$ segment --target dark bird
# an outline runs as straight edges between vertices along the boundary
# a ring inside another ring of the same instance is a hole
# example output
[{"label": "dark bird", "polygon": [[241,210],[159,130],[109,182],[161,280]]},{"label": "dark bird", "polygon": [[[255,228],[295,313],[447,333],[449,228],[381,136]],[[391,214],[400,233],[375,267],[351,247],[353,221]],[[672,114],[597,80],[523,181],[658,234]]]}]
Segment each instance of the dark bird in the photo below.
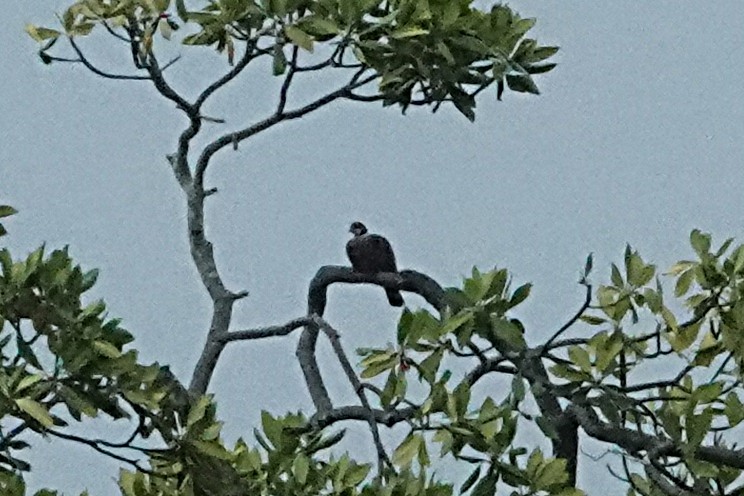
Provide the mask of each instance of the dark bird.
[{"label": "dark bird", "polygon": [[[358,272],[364,273],[397,272],[395,256],[391,246],[387,239],[380,235],[368,233],[366,226],[360,222],[353,222],[349,230],[354,236],[346,245],[347,254],[353,269]],[[405,303],[399,290],[385,288],[386,294],[390,305],[400,307]]]}]

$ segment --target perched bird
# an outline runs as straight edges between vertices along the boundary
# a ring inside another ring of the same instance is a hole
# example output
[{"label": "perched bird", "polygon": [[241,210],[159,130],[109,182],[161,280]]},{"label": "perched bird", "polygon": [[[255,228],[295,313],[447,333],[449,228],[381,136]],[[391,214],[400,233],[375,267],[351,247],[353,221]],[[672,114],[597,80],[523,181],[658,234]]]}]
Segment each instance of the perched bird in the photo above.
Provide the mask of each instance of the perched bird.
[{"label": "perched bird", "polygon": [[[363,273],[397,272],[395,257],[390,243],[383,236],[368,233],[366,226],[360,222],[353,222],[348,230],[355,236],[347,242],[346,249],[348,257],[354,270]],[[400,292],[394,289],[385,288],[386,294],[390,305],[398,307],[403,305],[404,301]]]}]

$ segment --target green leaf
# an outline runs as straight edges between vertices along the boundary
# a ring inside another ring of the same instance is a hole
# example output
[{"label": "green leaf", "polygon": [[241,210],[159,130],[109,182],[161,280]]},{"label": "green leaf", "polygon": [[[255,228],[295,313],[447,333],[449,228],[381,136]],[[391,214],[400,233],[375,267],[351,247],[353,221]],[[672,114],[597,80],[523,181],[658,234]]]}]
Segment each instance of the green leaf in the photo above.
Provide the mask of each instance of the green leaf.
[{"label": "green leaf", "polygon": [[572,362],[578,366],[583,373],[591,374],[592,369],[592,365],[590,355],[583,347],[579,346],[571,346],[568,350],[568,355]]},{"label": "green leaf", "polygon": [[545,46],[541,47],[538,47],[534,49],[521,60],[526,63],[533,63],[540,62],[549,58],[559,51],[559,47],[555,46]]},{"label": "green leaf", "polygon": [[536,477],[531,482],[531,487],[538,490],[547,490],[551,488],[565,484],[568,479],[568,475],[566,471],[566,465],[567,463],[565,459],[553,459],[546,462],[537,472]]},{"label": "green leaf", "polygon": [[309,461],[308,457],[302,454],[298,454],[294,460],[292,470],[296,478],[300,485],[304,485],[306,483],[307,477],[309,470]]},{"label": "green leaf", "polygon": [[335,35],[340,32],[340,28],[332,19],[318,16],[314,13],[299,20],[297,26],[307,33],[313,36],[322,36]]},{"label": "green leaf", "polygon": [[262,410],[261,415],[262,428],[268,439],[277,450],[281,445],[281,440],[282,426],[280,421],[272,416],[269,412]]},{"label": "green leaf", "polygon": [[498,477],[495,473],[490,472],[481,479],[473,489],[470,496],[494,496],[496,492],[496,485]]},{"label": "green leaf", "polygon": [[16,214],[18,211],[14,208],[12,206],[6,205],[0,205],[0,218],[7,217]]},{"label": "green leaf", "polygon": [[434,382],[438,370],[443,356],[443,349],[440,348],[433,352],[419,364],[419,369],[423,378],[430,383]]},{"label": "green leaf", "polygon": [[693,281],[694,281],[695,271],[693,270],[687,270],[680,275],[677,280],[675,286],[674,294],[676,297],[680,297],[686,294],[689,290]]},{"label": "green leaf", "polygon": [[706,408],[700,415],[691,414],[686,418],[687,442],[693,447],[698,447],[709,432],[713,416],[713,412],[711,408]]},{"label": "green leaf", "polygon": [[429,30],[423,28],[417,27],[407,27],[400,29],[396,30],[391,33],[391,37],[395,39],[401,39],[414,37],[429,34]]},{"label": "green leaf", "polygon": [[15,393],[20,393],[25,389],[37,383],[44,378],[39,374],[32,374],[24,377],[18,384],[15,388]]},{"label": "green leaf", "polygon": [[200,398],[195,405],[193,405],[189,411],[187,418],[187,429],[191,427],[203,418],[204,418],[207,409],[211,403],[211,398],[205,395]]},{"label": "green leaf", "polygon": [[744,245],[741,245],[736,249],[732,255],[732,259],[734,260],[734,272],[737,273],[741,272],[744,267]]},{"label": "green leaf", "polygon": [[731,391],[726,398],[725,403],[724,414],[727,418],[730,427],[734,427],[744,421],[744,405],[741,401],[737,393]]},{"label": "green leaf", "polygon": [[304,49],[309,52],[313,52],[313,38],[299,28],[295,26],[285,26],[284,31],[287,38],[294,44]]},{"label": "green leaf", "polygon": [[507,343],[514,350],[523,350],[526,346],[526,342],[520,328],[512,322],[494,314],[491,318],[491,327],[492,331],[497,338]]},{"label": "green leaf", "polygon": [[81,292],[84,292],[90,289],[94,285],[97,280],[99,273],[98,269],[94,269],[87,272],[83,275],[83,279],[82,283]]},{"label": "green leaf", "polygon": [[107,341],[95,340],[92,344],[94,349],[101,355],[112,359],[119,358],[123,354],[116,347]]},{"label": "green leaf", "polygon": [[424,442],[420,434],[410,433],[404,440],[394,451],[392,460],[394,464],[400,467],[409,467],[414,459],[418,454],[421,445]]},{"label": "green leaf", "polygon": [[191,444],[201,452],[211,457],[223,460],[229,461],[233,458],[231,453],[227,451],[224,447],[217,442],[210,441],[192,440]]},{"label": "green leaf", "polygon": [[287,60],[283,50],[281,46],[277,44],[274,47],[273,52],[272,73],[274,76],[278,76],[284,74],[286,70],[287,66]]},{"label": "green leaf", "polygon": [[[59,31],[47,28],[35,26],[31,24],[28,24],[25,26],[25,30],[35,41],[42,42],[46,40],[58,38],[61,34]],[[2,215],[1,210],[0,211],[0,217],[4,217],[6,215]],[[0,206],[1,209],[7,206]]]},{"label": "green leaf", "polygon": [[55,423],[45,406],[29,398],[20,398],[15,400],[16,405],[23,411],[40,423],[43,426],[49,428]]},{"label": "green leaf", "polygon": [[509,303],[509,307],[512,308],[518,305],[526,299],[529,295],[531,290],[532,284],[528,283],[521,286],[515,290]]},{"label": "green leaf", "polygon": [[694,229],[690,235],[690,242],[692,247],[698,255],[701,258],[709,253],[711,244],[711,235],[702,233],[699,229]]},{"label": "green leaf", "polygon": [[461,494],[469,490],[473,486],[480,476],[481,472],[481,466],[476,466],[475,470],[473,471],[463,483],[460,488],[460,494]]}]

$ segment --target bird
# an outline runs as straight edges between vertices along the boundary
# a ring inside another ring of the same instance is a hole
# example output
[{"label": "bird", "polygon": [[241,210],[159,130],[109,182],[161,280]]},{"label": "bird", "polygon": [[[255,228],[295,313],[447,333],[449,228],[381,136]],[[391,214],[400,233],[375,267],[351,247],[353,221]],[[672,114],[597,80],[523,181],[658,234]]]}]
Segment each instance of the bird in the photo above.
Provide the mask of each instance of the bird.
[{"label": "bird", "polygon": [[[353,270],[357,272],[371,274],[383,272],[397,272],[395,256],[389,241],[381,235],[368,233],[366,226],[362,223],[357,221],[352,223],[348,231],[354,235],[346,244],[347,255],[351,263]],[[385,288],[386,293],[390,306],[401,307],[404,303],[402,295],[397,289]]]}]

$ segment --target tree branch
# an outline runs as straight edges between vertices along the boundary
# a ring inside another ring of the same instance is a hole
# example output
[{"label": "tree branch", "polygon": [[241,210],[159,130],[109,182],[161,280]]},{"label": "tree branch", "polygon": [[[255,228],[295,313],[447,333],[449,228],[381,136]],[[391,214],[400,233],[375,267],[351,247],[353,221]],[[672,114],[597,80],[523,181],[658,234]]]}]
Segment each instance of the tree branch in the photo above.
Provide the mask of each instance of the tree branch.
[{"label": "tree branch", "polygon": [[378,473],[380,477],[383,474],[386,467],[394,468],[383,446],[380,436],[375,415],[368,401],[362,384],[357,376],[340,343],[340,337],[337,331],[319,316],[313,315],[313,324],[325,333],[329,340],[341,364],[341,365],[361,403],[367,412],[367,420],[373,437],[373,441],[377,451],[378,465]]},{"label": "tree branch", "polygon": [[[567,407],[567,413],[576,420],[576,421],[587,434],[596,439],[613,444],[632,454],[636,454],[643,451],[651,451],[660,456],[669,456],[682,457],[686,456],[682,449],[669,440],[601,421],[592,409],[574,404]],[[723,465],[739,469],[744,469],[744,449],[733,450],[717,446],[699,446],[693,452],[697,459],[719,465]]]},{"label": "tree branch", "polygon": [[346,98],[352,90],[365,84],[377,78],[377,73],[361,79],[359,79],[357,74],[344,86],[306,105],[287,112],[276,112],[269,117],[248,127],[238,131],[224,135],[218,138],[205,147],[197,161],[195,169],[195,184],[201,188],[211,157],[218,151],[227,146],[236,144],[261,132],[283,121],[299,118],[339,98]]},{"label": "tree branch", "polygon": [[[348,283],[353,284],[370,283],[379,285],[386,288],[392,288],[417,293],[423,297],[441,313],[445,307],[445,292],[438,283],[427,275],[411,270],[406,270],[396,273],[363,274],[354,271],[350,267],[340,266],[322,266],[311,281],[308,292],[308,315],[316,315],[322,318],[327,300],[327,288],[334,283]],[[318,367],[315,352],[318,330],[315,326],[305,326],[299,341],[296,354],[304,375],[309,392],[318,414],[322,416],[330,411],[333,407]]]},{"label": "tree branch", "polygon": [[233,341],[262,339],[269,337],[275,337],[288,335],[295,330],[308,325],[314,321],[309,317],[301,317],[290,321],[282,325],[265,327],[246,330],[234,331],[228,333],[219,339],[225,343]]},{"label": "tree branch", "polygon": [[586,290],[585,301],[573,317],[554,333],[551,337],[541,348],[544,353],[550,350],[555,341],[567,330],[575,323],[576,323],[590,305],[592,293],[592,285],[585,282]]},{"label": "tree branch", "polygon": [[133,80],[146,81],[151,79],[151,77],[134,75],[122,75],[109,73],[99,69],[87,59],[75,41],[73,37],[69,36],[67,39],[78,57],[78,60],[64,59],[52,57],[53,60],[73,62],[79,62],[96,75],[109,79],[116,80]]}]

